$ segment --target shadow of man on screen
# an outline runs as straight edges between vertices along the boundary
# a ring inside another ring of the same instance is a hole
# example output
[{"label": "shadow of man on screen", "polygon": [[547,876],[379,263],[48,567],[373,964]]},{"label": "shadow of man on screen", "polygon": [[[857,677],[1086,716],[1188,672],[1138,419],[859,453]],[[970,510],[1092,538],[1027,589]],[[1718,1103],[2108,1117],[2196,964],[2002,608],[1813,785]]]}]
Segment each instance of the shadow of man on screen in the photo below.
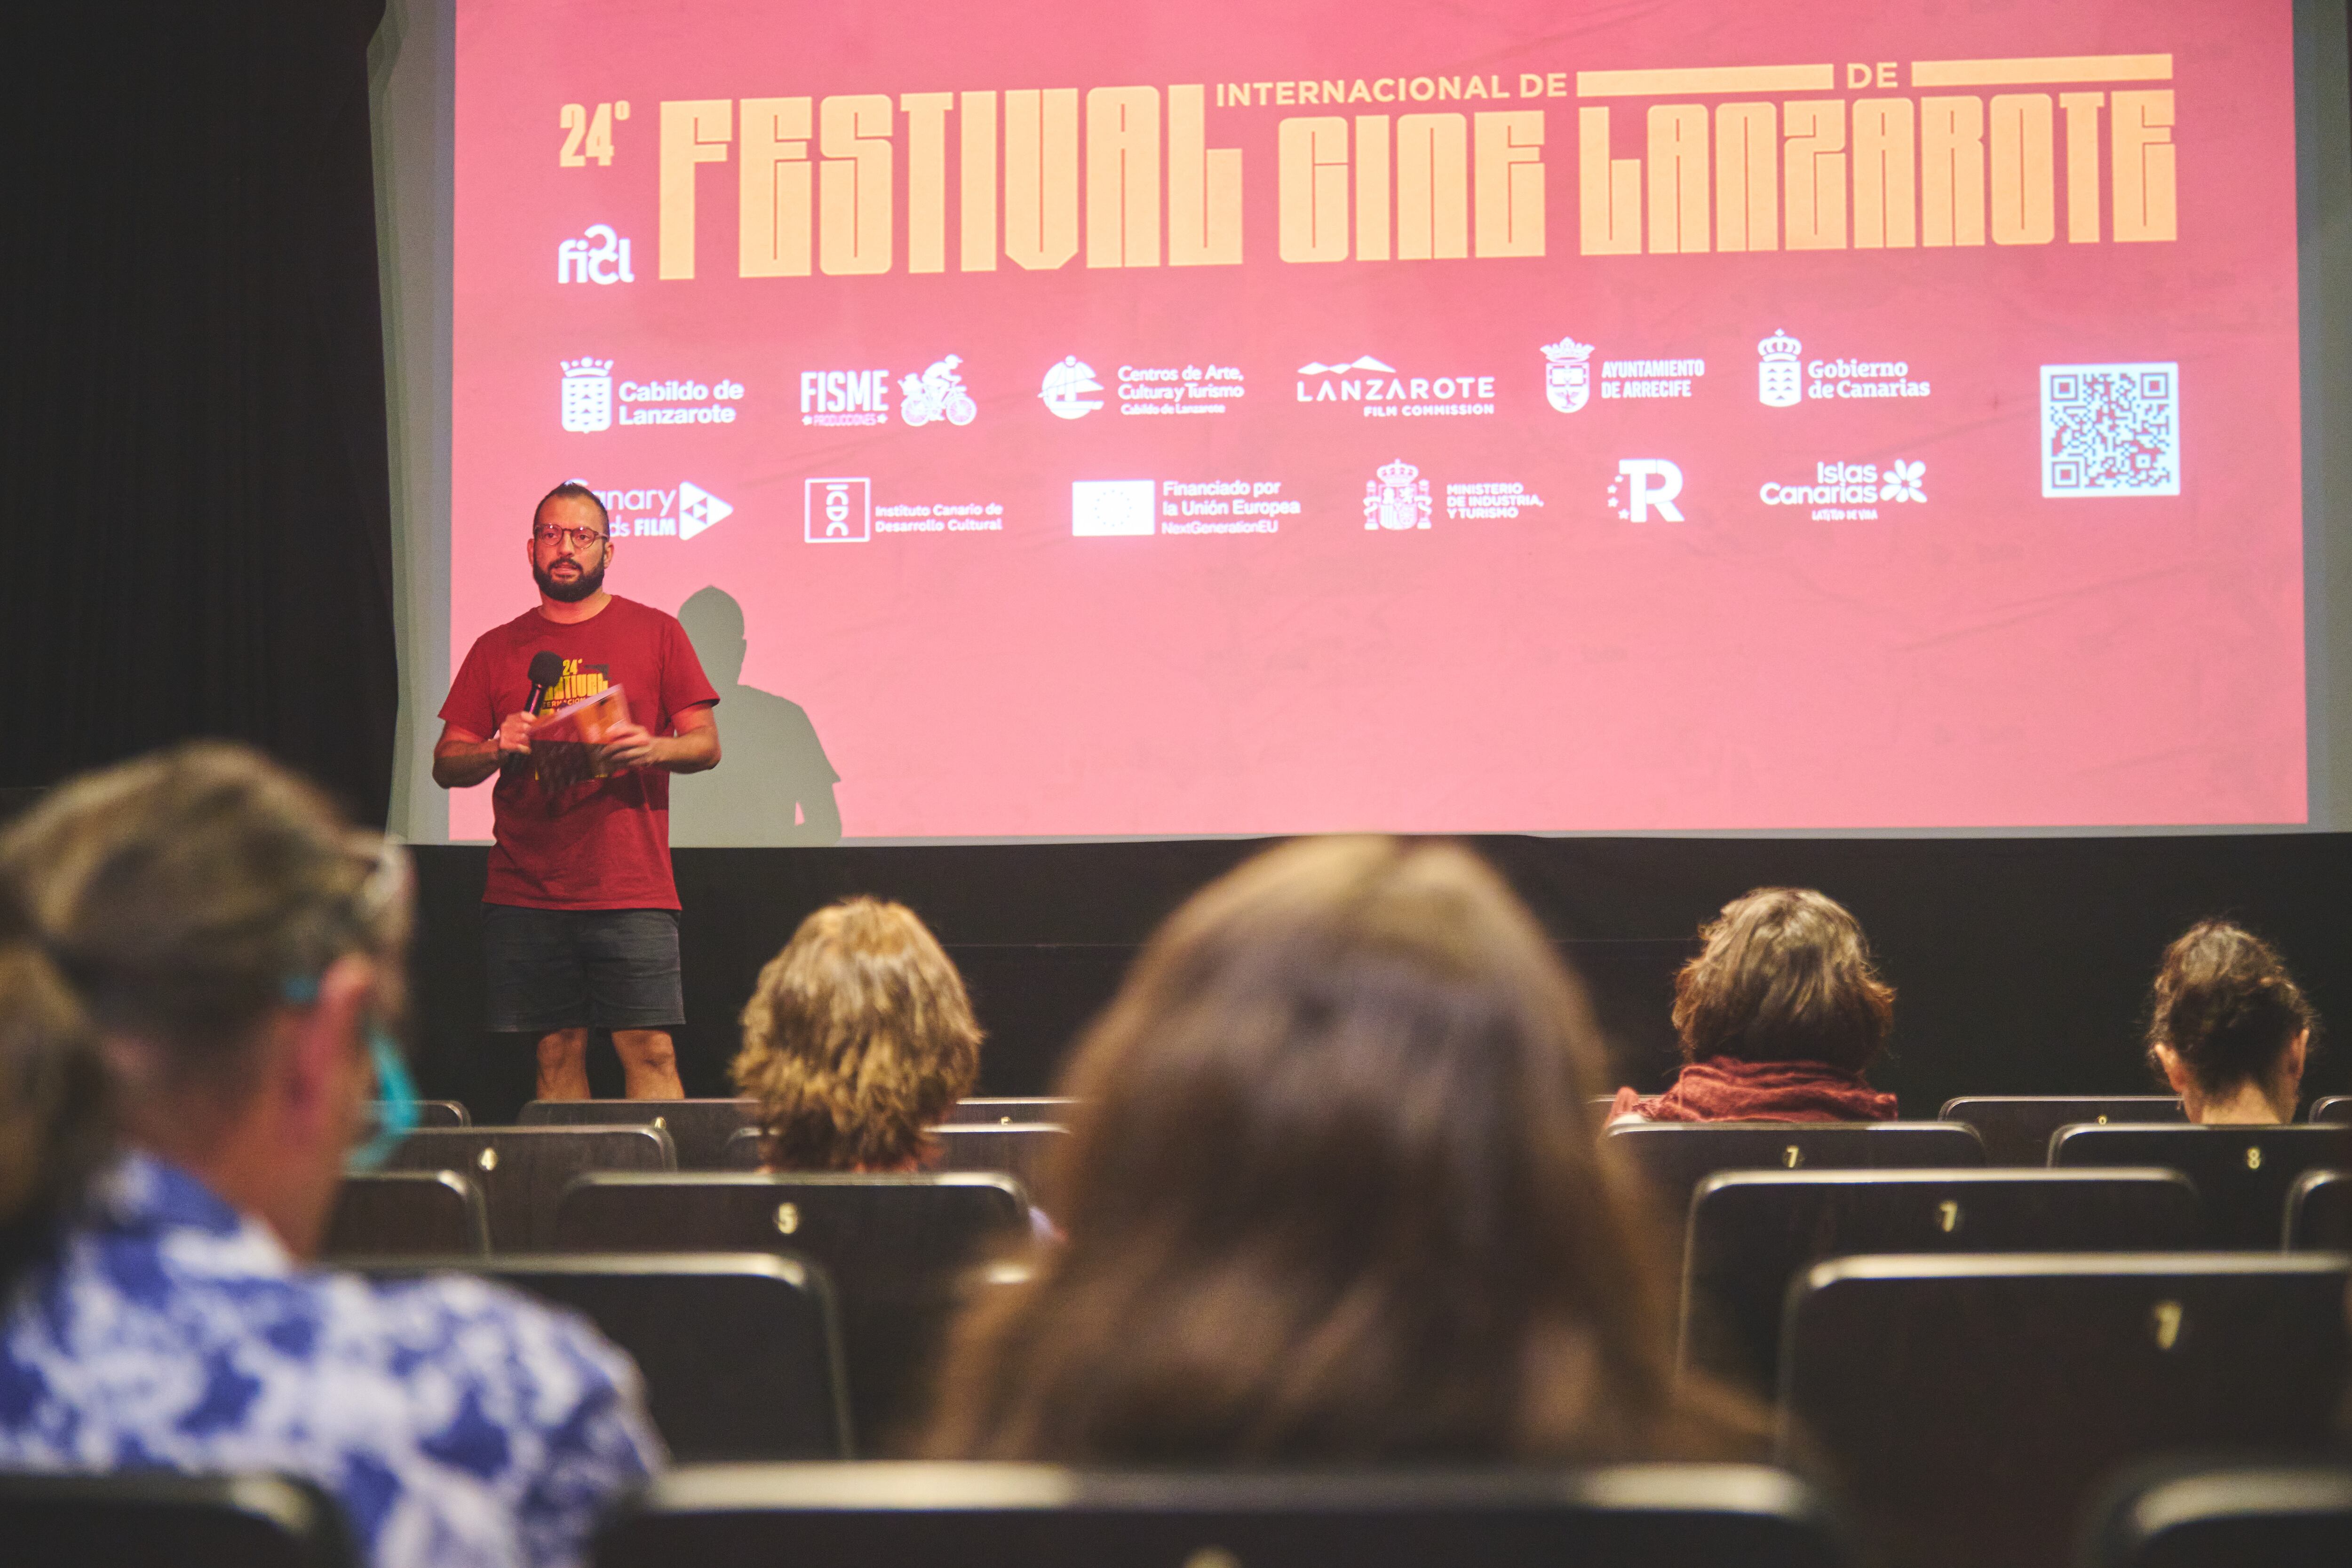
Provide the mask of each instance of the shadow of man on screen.
[{"label": "shadow of man on screen", "polygon": [[706,773],[677,776],[671,779],[671,842],[683,847],[762,846],[837,843],[843,831],[833,786],[839,780],[803,708],[780,695],[740,684],[747,650],[744,615],[736,599],[714,586],[698,591],[680,607],[679,619],[718,696],[722,762]]}]

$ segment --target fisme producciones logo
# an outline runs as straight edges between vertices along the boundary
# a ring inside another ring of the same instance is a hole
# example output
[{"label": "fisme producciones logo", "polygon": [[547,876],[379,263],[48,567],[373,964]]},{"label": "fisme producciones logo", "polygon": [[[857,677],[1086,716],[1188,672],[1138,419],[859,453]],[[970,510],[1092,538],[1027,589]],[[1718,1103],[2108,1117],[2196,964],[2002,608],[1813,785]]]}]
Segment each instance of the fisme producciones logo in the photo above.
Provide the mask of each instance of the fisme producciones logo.
[{"label": "fisme producciones logo", "polygon": [[940,420],[957,426],[969,425],[977,415],[977,403],[963,384],[958,369],[963,362],[960,355],[950,353],[929,366],[919,374],[908,374],[899,381],[901,419],[911,427],[919,427]]}]

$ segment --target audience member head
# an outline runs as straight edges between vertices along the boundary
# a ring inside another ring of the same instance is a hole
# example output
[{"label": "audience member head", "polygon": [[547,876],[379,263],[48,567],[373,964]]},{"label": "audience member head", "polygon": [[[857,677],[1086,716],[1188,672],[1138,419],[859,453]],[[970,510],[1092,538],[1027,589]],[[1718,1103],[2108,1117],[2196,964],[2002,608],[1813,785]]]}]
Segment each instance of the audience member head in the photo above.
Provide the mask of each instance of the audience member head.
[{"label": "audience member head", "polygon": [[2274,949],[2244,929],[2222,921],[2204,921],[2193,926],[2168,947],[2154,984],[2152,1015],[2147,1038],[2150,1061],[2182,1098],[2190,1122],[2281,1123],[2292,1120],[2316,1015]]},{"label": "audience member head", "polygon": [[1858,1073],[1880,1053],[1891,1027],[1895,991],[1876,975],[1864,933],[1848,910],[1818,891],[1762,887],[1732,901],[1699,932],[1704,948],[1676,974],[1672,1016],[1686,1061],[1723,1056],[1748,1061],[1816,1061]]},{"label": "audience member head", "polygon": [[25,920],[16,901],[0,890],[0,1300],[21,1271],[47,1258],[84,1191],[112,1149],[110,1107],[96,1038],[89,1019]]},{"label": "audience member head", "polygon": [[895,1171],[917,1166],[929,1147],[927,1130],[970,1092],[977,1077],[981,1035],[958,970],[917,915],[898,904],[858,896],[813,913],[765,968],[742,1015],[743,1045],[731,1068],[736,1086],[759,1103],[757,1116],[766,1134],[765,1162],[772,1169]]},{"label": "audience member head", "polygon": [[222,743],[186,744],[66,784],[0,838],[0,878],[19,925],[10,963],[36,967],[27,984],[44,996],[43,1013],[12,1018],[10,1028],[29,1035],[32,1015],[50,1020],[49,1050],[60,1050],[78,1027],[95,1041],[129,1141],[191,1170],[226,1200],[268,1223],[298,1257],[316,1251],[350,1147],[364,1126],[374,1080],[371,1040],[399,1010],[408,910],[405,858],[378,835],[357,831],[314,789],[254,752]]},{"label": "audience member head", "polygon": [[1039,1255],[1031,1282],[997,1292],[958,1329],[928,1448],[940,1456],[1087,1462],[1289,1462],[1598,1458],[1686,1452],[1707,1429],[1675,1390],[1661,1286],[1620,1173],[1600,1150],[1587,1101],[1602,1080],[1602,1049],[1580,988],[1497,875],[1459,847],[1350,837],[1297,841],[1267,852],[1200,892],[1160,927],[1079,1048],[1061,1090],[1080,1103],[1044,1198],[1066,1237]]}]

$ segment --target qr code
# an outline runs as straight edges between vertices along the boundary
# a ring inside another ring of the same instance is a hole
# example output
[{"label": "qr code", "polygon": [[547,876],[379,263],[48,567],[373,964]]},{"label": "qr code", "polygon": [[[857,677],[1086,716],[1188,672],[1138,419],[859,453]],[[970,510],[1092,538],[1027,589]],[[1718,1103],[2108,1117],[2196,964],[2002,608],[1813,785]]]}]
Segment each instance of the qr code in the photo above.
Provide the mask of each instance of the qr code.
[{"label": "qr code", "polygon": [[2177,362],[2042,366],[2042,495],[2046,497],[2178,496],[2180,492],[2179,368]]}]

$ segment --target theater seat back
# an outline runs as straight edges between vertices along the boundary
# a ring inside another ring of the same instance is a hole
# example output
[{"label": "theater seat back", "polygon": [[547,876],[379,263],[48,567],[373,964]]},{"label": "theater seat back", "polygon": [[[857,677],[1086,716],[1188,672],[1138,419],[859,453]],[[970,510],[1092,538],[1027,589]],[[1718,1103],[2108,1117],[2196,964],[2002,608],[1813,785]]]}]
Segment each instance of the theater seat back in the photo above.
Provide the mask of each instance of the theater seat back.
[{"label": "theater seat back", "polygon": [[2184,1177],[2168,1170],[2063,1171],[1990,1170],[1726,1172],[1706,1178],[1694,1200],[1685,1255],[1681,1334],[1684,1362],[1767,1393],[1776,1387],[1783,1307],[1791,1283],[1812,1264],[1835,1257],[1870,1253],[1975,1253],[2184,1250],[2198,1246],[2203,1229],[2195,1189]]},{"label": "theater seat back", "polygon": [[2132,1474],[2114,1487],[2096,1515],[2083,1568],[2341,1568],[2352,1540],[2352,1468],[2340,1463],[2296,1466],[2177,1461]]},{"label": "theater seat back", "polygon": [[605,1527],[593,1550],[595,1568],[876,1568],[878,1564],[950,1563],[965,1568],[1302,1568],[1324,1563],[1356,1568],[1652,1568],[1664,1564],[1740,1564],[1742,1568],[1833,1568],[1849,1561],[1820,1500],[1794,1476],[1758,1466],[1630,1466],[1579,1471],[1412,1471],[1222,1474],[1082,1472],[1036,1466],[875,1464],[852,1467],[774,1466],[676,1470],[656,1479]]},{"label": "theater seat back", "polygon": [[144,1471],[112,1475],[0,1474],[0,1557],[12,1568],[357,1568],[359,1558],[339,1508],[310,1481],[268,1475],[197,1477]]},{"label": "theater seat back", "polygon": [[569,1182],[585,1171],[664,1171],[676,1169],[675,1147],[667,1131],[648,1126],[559,1127],[481,1126],[453,1129],[429,1128],[414,1131],[394,1148],[385,1166],[394,1170],[453,1171],[465,1176],[484,1194],[492,1249],[500,1253],[542,1250],[550,1244],[557,1203]]},{"label": "theater seat back", "polygon": [[1857,1256],[1816,1265],[1791,1296],[1782,1367],[1783,1446],[1791,1458],[1816,1444],[1874,1542],[1900,1568],[2058,1568],[2070,1560],[2077,1522],[2106,1478],[2125,1466],[2174,1451],[2322,1452],[2330,1444],[2352,1357],[2346,1329],[2344,1257],[2186,1253],[1958,1258]]},{"label": "theater seat back", "polygon": [[2074,1124],[2180,1124],[2187,1119],[2178,1095],[2092,1097],[2061,1096],[1965,1096],[1948,1101],[1941,1110],[1941,1120],[1963,1122],[1976,1128],[1984,1143],[1988,1166],[2040,1168],[2047,1164],[2051,1135],[2063,1126]]},{"label": "theater seat back", "polygon": [[1622,1123],[1607,1130],[1608,1147],[1625,1158],[1639,1174],[1653,1200],[1659,1224],[1669,1228],[1679,1255],[1689,1205],[1701,1181],[1722,1171],[1911,1168],[1981,1168],[1985,1163],[1983,1146],[1974,1130],[1959,1123],[1892,1123],[1866,1124],[1712,1123],[1701,1124]]},{"label": "theater seat back", "polygon": [[1000,1176],[963,1173],[898,1176],[683,1174],[595,1175],[577,1180],[560,1203],[554,1236],[560,1247],[600,1252],[763,1249],[813,1260],[824,1269],[835,1288],[853,1421],[861,1454],[897,1452],[919,1413],[932,1365],[968,1268],[1003,1249],[1024,1247],[1030,1234],[1026,1203],[1017,1185]]},{"label": "theater seat back", "polygon": [[676,1149],[677,1167],[682,1170],[719,1170],[727,1168],[726,1155],[730,1138],[751,1121],[757,1102],[738,1097],[672,1100],[590,1100],[532,1101],[522,1107],[517,1118],[520,1124],[538,1126],[653,1126],[667,1132]]},{"label": "theater seat back", "polygon": [[2352,1166],[2352,1124],[2300,1124],[2275,1126],[2068,1126],[2053,1135],[2049,1163],[2054,1167],[2163,1166],[2182,1172],[2198,1188],[2207,1219],[2207,1244],[2220,1248],[2277,1250],[2284,1244],[2288,1197],[2297,1178],[2307,1170]]},{"label": "theater seat back", "polygon": [[345,1176],[320,1249],[325,1257],[480,1255],[489,1250],[487,1208],[479,1191],[469,1179],[450,1170],[376,1172]]},{"label": "theater seat back", "polygon": [[[457,1265],[582,1314],[631,1357],[644,1376],[647,1409],[674,1457],[684,1461],[837,1459],[850,1457],[852,1443],[833,1292],[822,1268],[760,1251],[437,1260],[435,1266]],[[413,1274],[425,1266],[420,1260],[357,1260],[353,1266],[379,1278]]]}]

